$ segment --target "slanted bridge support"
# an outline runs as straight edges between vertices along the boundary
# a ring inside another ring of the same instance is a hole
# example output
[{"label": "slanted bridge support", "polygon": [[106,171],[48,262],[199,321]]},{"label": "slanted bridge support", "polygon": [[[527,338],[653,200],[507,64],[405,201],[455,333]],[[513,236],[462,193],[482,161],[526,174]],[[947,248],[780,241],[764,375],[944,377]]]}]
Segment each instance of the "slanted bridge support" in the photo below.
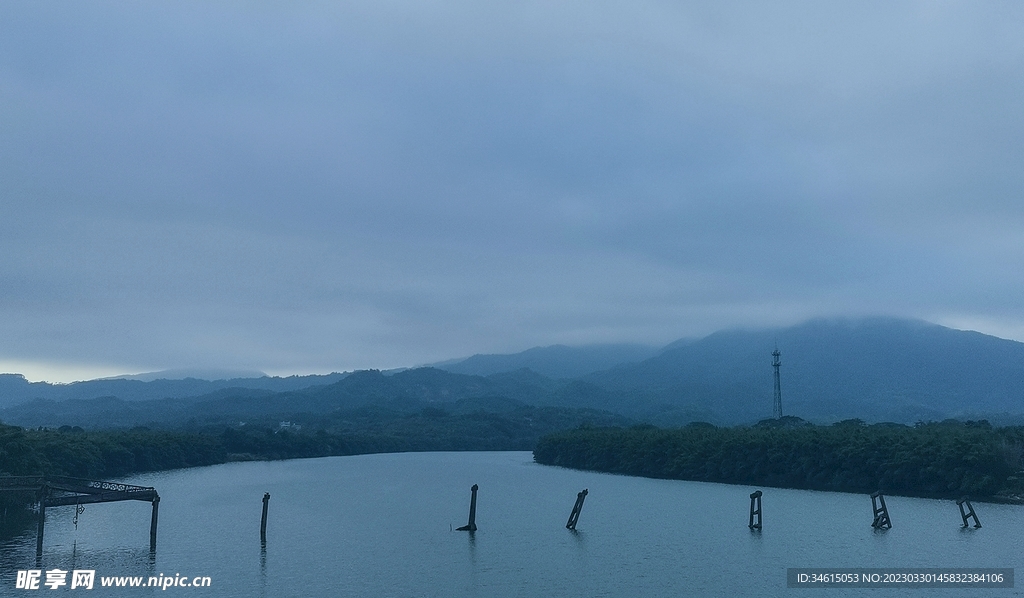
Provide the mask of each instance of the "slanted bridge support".
[{"label": "slanted bridge support", "polygon": [[586,497],[588,493],[587,488],[578,493],[577,498],[572,511],[566,524],[566,528],[575,531],[577,522],[583,506]]},{"label": "slanted bridge support", "polygon": [[873,520],[872,527],[876,529],[890,529],[892,525],[882,491],[877,491],[871,494],[872,503],[874,516]]},{"label": "slanted bridge support", "polygon": [[982,527],[973,507],[967,497],[963,497],[957,501],[957,502],[963,522],[962,527],[966,528],[969,527],[969,520],[973,518],[975,528],[980,528]]}]

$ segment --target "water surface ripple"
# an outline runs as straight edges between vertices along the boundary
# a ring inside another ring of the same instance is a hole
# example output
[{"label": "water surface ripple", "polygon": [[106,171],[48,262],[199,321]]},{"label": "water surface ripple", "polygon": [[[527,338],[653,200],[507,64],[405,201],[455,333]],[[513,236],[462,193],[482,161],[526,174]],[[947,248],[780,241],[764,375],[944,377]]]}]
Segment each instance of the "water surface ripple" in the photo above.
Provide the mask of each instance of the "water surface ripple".
[{"label": "water surface ripple", "polygon": [[[292,596],[582,597],[827,595],[831,596],[902,595],[900,590],[787,590],[786,567],[1013,567],[1023,573],[1020,536],[1024,525],[1024,507],[975,503],[983,528],[963,530],[955,502],[887,496],[894,529],[882,533],[871,529],[871,499],[864,495],[763,488],[764,531],[757,534],[746,528],[751,487],[616,476],[537,465],[526,451],[386,454],[271,462],[248,462],[134,476],[130,483],[155,486],[161,495],[158,548],[154,557],[148,551],[149,503],[88,504],[75,530],[72,507],[48,509],[42,569],[95,569],[98,576],[202,575],[212,577],[212,588],[200,589],[96,588],[88,596],[186,595],[287,597]],[[0,545],[0,595],[31,595],[15,589],[16,570],[35,568],[35,529]],[[913,595],[976,596],[991,598],[1023,594],[1017,589],[913,590]],[[451,531],[467,522],[471,484],[480,484],[476,533]],[[576,534],[564,528],[578,491],[589,489]],[[261,551],[259,526],[263,492],[271,492],[267,547]]]}]

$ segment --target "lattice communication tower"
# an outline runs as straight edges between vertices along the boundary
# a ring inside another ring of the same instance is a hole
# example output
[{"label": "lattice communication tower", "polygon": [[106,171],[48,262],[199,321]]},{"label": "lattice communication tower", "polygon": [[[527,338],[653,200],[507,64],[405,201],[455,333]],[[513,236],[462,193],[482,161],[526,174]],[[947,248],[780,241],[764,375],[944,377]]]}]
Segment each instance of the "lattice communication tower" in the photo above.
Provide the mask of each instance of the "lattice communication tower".
[{"label": "lattice communication tower", "polygon": [[774,378],[774,394],[773,415],[775,419],[781,419],[783,415],[782,412],[782,403],[780,377],[780,368],[781,364],[780,359],[781,352],[776,347],[772,354],[773,358]]}]

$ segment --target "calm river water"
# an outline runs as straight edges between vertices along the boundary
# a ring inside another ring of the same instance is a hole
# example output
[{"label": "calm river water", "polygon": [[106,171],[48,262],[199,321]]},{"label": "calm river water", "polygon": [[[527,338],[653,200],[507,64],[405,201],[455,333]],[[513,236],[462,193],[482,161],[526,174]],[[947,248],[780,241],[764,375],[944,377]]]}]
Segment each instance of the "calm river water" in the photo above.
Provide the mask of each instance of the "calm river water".
[{"label": "calm river water", "polygon": [[[610,596],[897,596],[907,592],[887,589],[786,589],[787,567],[1012,567],[1024,573],[1024,507],[976,503],[983,528],[963,530],[955,502],[887,497],[894,528],[883,533],[872,530],[869,496],[763,488],[764,531],[752,534],[747,528],[750,487],[615,476],[536,465],[527,452],[385,454],[287,461],[240,463],[136,476],[126,481],[156,487],[161,496],[158,547],[153,557],[148,547],[149,503],[89,504],[75,528],[73,507],[48,509],[42,569],[95,569],[95,590],[43,589],[38,593],[96,596],[181,595],[224,596],[390,596],[487,597]],[[16,571],[35,568],[35,530],[0,544],[0,595],[36,595],[15,587]],[[159,576],[210,576],[211,588],[99,588],[98,576]],[[1021,581],[1015,589],[916,589],[912,596],[1022,596]],[[480,484],[476,534],[451,530],[467,523],[471,484]],[[590,489],[575,534],[564,528],[578,491]],[[263,492],[271,492],[267,547],[261,551],[259,525]]]}]

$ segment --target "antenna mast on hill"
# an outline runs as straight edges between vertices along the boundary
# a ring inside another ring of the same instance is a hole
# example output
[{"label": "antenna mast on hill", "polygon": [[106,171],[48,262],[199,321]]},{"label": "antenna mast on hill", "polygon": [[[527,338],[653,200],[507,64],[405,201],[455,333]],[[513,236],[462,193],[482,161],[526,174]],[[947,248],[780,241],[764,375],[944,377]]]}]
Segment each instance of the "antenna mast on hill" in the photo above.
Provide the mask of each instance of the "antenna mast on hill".
[{"label": "antenna mast on hill", "polygon": [[776,345],[776,347],[772,354],[773,358],[774,378],[774,398],[773,415],[775,419],[781,419],[782,415],[782,404],[780,378],[780,352]]}]

